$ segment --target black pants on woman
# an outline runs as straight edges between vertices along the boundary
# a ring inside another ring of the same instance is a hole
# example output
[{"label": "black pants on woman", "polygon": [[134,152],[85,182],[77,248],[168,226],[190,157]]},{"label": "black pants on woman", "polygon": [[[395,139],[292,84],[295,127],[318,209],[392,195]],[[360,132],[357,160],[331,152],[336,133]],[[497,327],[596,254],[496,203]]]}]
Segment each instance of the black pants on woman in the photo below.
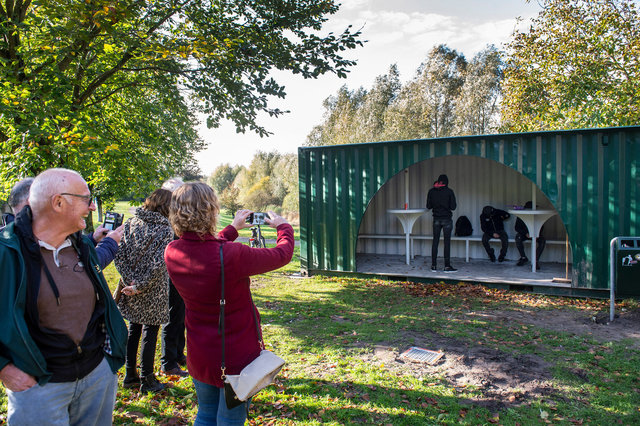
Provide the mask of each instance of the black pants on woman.
[{"label": "black pants on woman", "polygon": [[184,302],[174,285],[169,280],[169,323],[164,325],[161,335],[161,359],[162,369],[166,371],[179,367],[179,363],[184,359],[185,335],[185,307]]},{"label": "black pants on woman", "polygon": [[154,373],[154,362],[159,325],[146,325],[131,323],[129,325],[128,334],[126,360],[126,368],[130,371],[135,371],[136,367],[139,342],[142,335],[141,368],[141,376],[144,377]]}]

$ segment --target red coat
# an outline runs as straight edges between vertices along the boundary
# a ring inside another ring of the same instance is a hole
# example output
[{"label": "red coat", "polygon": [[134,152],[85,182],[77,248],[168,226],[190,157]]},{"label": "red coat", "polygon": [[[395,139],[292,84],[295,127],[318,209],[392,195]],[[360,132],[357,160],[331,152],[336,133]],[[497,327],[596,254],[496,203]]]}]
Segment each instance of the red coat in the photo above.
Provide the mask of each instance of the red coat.
[{"label": "red coat", "polygon": [[198,381],[223,388],[221,376],[221,336],[218,331],[220,300],[221,293],[219,247],[222,242],[226,241],[223,249],[225,273],[225,293],[226,299],[225,318],[226,374],[237,374],[248,364],[259,355],[260,350],[250,296],[250,276],[267,272],[281,267],[290,262],[294,248],[293,228],[288,224],[282,224],[277,229],[277,245],[273,248],[251,248],[244,244],[231,242],[238,237],[237,229],[230,225],[223,229],[217,236],[206,235],[203,241],[196,233],[186,233],[168,245],[165,252],[165,260],[171,280],[184,300],[186,308],[185,321],[187,333],[187,364],[190,375]]}]

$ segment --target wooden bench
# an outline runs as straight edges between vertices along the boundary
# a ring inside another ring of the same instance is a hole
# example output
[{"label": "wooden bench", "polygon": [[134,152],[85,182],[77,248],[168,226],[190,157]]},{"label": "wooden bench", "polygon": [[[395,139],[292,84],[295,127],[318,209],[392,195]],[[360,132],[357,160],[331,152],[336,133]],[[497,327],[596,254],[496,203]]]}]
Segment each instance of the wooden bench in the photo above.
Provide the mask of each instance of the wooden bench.
[{"label": "wooden bench", "polygon": [[[465,241],[465,251],[466,255],[465,258],[466,262],[469,262],[470,242],[482,242],[482,235],[460,236],[451,235],[451,241]],[[359,234],[358,239],[396,239],[404,241],[406,237],[405,234]],[[413,260],[415,253],[413,245],[414,240],[433,240],[433,235],[418,235],[410,234],[410,256]],[[551,240],[547,239],[545,243],[554,245],[565,244],[565,240]],[[515,238],[509,238],[509,243],[515,243]],[[532,240],[526,240],[524,244],[529,244]],[[441,234],[441,242],[443,238]]]}]

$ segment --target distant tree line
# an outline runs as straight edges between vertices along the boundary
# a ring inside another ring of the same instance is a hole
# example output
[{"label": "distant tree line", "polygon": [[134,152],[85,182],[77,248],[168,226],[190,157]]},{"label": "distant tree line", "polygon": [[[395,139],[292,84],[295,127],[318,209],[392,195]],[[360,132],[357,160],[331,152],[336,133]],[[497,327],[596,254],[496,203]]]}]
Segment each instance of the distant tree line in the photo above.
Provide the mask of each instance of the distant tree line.
[{"label": "distant tree line", "polygon": [[440,137],[455,135],[493,133],[498,129],[503,65],[500,52],[491,44],[469,61],[459,52],[444,45],[440,45],[433,48],[417,70],[413,78],[405,84],[401,83],[397,65],[391,65],[387,74],[377,77],[371,89],[350,90],[344,85],[337,94],[324,100],[325,115],[323,123],[315,127],[307,137],[307,144],[314,146],[392,140]]},{"label": "distant tree line", "polygon": [[273,210],[280,214],[287,213],[293,213],[298,211],[298,171],[296,154],[281,154],[277,152],[266,152],[258,151],[248,167],[224,164],[216,168],[208,179],[208,183],[214,188],[224,209],[231,215],[240,208],[247,208],[257,211],[264,211]]}]

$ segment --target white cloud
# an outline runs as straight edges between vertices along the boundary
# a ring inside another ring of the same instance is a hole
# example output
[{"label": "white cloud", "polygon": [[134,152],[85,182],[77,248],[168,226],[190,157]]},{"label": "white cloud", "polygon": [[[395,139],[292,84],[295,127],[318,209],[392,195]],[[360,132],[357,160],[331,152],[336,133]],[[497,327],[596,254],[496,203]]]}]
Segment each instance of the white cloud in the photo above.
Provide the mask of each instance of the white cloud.
[{"label": "white cloud", "polygon": [[371,1],[369,0],[342,0],[340,9],[341,11],[348,10],[357,10],[362,8],[366,5],[371,3]]}]

